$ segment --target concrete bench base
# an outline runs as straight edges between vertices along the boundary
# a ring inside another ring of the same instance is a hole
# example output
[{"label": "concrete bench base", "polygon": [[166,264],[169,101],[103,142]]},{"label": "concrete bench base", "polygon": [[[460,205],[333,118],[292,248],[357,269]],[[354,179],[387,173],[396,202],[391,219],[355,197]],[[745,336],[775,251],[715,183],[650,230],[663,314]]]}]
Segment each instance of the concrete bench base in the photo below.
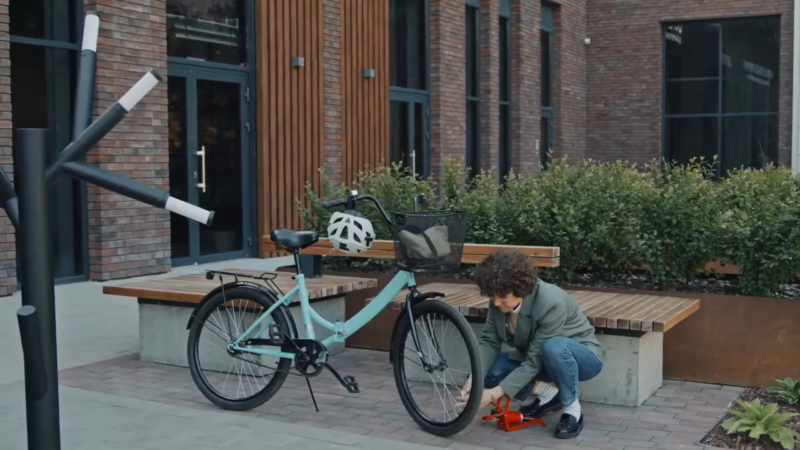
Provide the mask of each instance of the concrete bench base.
[{"label": "concrete bench base", "polygon": [[[187,367],[187,343],[189,331],[186,327],[195,304],[143,299],[139,298],[139,337],[140,360],[150,362]],[[340,295],[312,301],[312,305],[319,315],[332,323],[345,320],[345,297]],[[232,359],[220,348],[215,348],[213,352],[207,351],[205,347],[201,347],[200,357],[203,368],[212,370],[216,368],[224,372],[229,372]],[[289,308],[301,337],[305,337],[301,310],[299,304]],[[316,339],[322,341],[333,333],[314,323]],[[328,347],[331,356],[344,350],[344,343],[335,343]],[[262,364],[273,365],[274,358],[260,357],[258,362]],[[251,325],[253,318],[249,322],[245,321],[245,326]]]},{"label": "concrete bench base", "polygon": [[[662,386],[663,378],[663,333],[600,329],[597,334],[597,338],[604,347],[606,352],[603,368],[600,374],[594,379],[581,383],[580,401],[623,406],[640,406]],[[482,335],[483,323],[472,323],[472,329],[478,338]]]}]

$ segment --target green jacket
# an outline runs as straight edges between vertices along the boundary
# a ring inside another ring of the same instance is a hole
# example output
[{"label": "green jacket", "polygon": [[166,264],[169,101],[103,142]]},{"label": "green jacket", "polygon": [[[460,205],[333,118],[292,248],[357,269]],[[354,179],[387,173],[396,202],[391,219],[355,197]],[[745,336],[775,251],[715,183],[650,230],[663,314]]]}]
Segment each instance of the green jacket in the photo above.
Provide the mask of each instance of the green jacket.
[{"label": "green jacket", "polygon": [[506,328],[506,314],[501,311],[490,301],[488,314],[479,343],[480,355],[483,367],[483,379],[501,350],[503,341],[513,348],[509,352],[509,358],[523,363],[509,374],[500,384],[506,395],[512,398],[538,374],[542,366],[540,351],[544,342],[553,337],[562,336],[571,338],[583,344],[602,361],[606,353],[595,336],[595,329],[584,315],[574,298],[561,288],[539,280],[532,294],[524,298],[520,309],[516,330],[508,330],[513,332],[513,338]]}]

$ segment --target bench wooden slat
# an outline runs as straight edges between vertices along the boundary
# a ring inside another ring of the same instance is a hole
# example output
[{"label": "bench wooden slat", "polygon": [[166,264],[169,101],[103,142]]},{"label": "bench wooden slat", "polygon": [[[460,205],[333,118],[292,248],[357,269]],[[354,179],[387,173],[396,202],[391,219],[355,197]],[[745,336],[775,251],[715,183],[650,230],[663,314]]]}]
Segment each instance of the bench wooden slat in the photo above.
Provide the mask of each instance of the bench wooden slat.
[{"label": "bench wooden slat", "polygon": [[[201,274],[190,274],[156,280],[143,281],[103,287],[103,294],[144,298],[148,299],[192,303],[197,303],[212,290],[221,285],[218,278],[210,280],[205,278],[205,273]],[[306,284],[310,299],[322,298],[377,286],[377,279],[334,276],[328,276],[321,278],[307,279]],[[291,273],[278,272],[274,281],[285,294],[296,286]],[[258,275],[265,271],[259,271],[236,269],[227,269],[225,271],[246,273]],[[223,275],[223,281],[233,281],[235,277],[228,275]],[[262,281],[252,280],[261,283]]]},{"label": "bench wooden slat", "polygon": [[[665,332],[699,309],[699,300],[662,296],[635,294],[606,293],[583,290],[568,291],[574,297],[591,324],[599,328],[614,329],[629,329],[643,331]],[[419,288],[421,292],[441,292],[447,295],[443,300],[455,307],[464,314],[471,317],[485,317],[488,310],[488,299],[480,296],[477,286],[473,284],[437,283],[422,284]],[[402,304],[407,296],[405,290],[392,299],[395,303]]]},{"label": "bench wooden slat", "polygon": [[[537,267],[558,267],[560,263],[560,247],[491,245],[466,243],[463,248],[462,263],[471,264],[477,264],[481,262],[489,255],[495,251],[506,249],[514,249],[528,256]],[[341,252],[333,247],[329,239],[321,237],[318,242],[300,251],[301,254],[305,254],[325,256],[335,256],[391,259],[395,258],[394,242],[387,240],[375,240],[369,251],[356,255],[352,255]],[[269,236],[264,236],[262,247],[263,252],[275,252],[282,251]]]}]

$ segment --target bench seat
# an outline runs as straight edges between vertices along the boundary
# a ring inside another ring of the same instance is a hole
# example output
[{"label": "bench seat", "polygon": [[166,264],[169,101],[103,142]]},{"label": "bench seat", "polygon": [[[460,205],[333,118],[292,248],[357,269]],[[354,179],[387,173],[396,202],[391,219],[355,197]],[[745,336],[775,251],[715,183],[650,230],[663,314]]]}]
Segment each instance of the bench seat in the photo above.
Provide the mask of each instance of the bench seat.
[{"label": "bench seat", "polygon": [[[639,406],[663,385],[663,334],[699,309],[699,300],[656,295],[645,295],[610,293],[582,290],[569,290],[570,294],[574,297],[589,320],[596,328],[597,338],[607,350],[603,369],[597,377],[582,384],[580,398],[584,401],[623,406]],[[441,292],[447,296],[441,300],[455,307],[469,320],[476,335],[480,337],[488,309],[488,299],[481,296],[475,284],[430,283],[419,286],[420,292]],[[399,310],[405,301],[406,291],[393,298],[392,308]]]},{"label": "bench seat", "polygon": [[[140,360],[187,367],[187,341],[189,331],[186,327],[194,307],[211,291],[221,285],[218,277],[208,281],[204,272],[161,279],[126,283],[114,286],[104,286],[103,294],[136,297],[139,305],[139,334]],[[308,279],[306,283],[310,300],[317,312],[329,322],[345,321],[345,293],[376,287],[377,279],[334,276],[327,276],[323,278]],[[295,286],[293,274],[277,272],[274,282],[285,294]],[[289,309],[302,336],[302,317],[299,302],[297,298]],[[314,323],[314,328],[317,339],[322,340],[331,335],[330,331]],[[336,343],[329,347],[330,354],[336,354],[344,349],[344,343]],[[261,275],[263,271],[236,269],[227,269],[224,271]],[[233,276],[223,275],[223,282],[235,281]],[[258,283],[262,281],[241,278]]]}]

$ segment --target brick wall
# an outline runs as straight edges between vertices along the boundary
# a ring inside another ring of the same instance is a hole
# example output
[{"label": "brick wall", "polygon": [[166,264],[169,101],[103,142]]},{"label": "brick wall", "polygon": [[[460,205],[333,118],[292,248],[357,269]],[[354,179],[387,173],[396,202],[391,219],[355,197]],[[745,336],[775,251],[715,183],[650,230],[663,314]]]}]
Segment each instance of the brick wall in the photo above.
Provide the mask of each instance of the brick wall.
[{"label": "brick wall", "polygon": [[587,50],[585,45],[587,12],[585,0],[563,0],[554,8],[553,61],[553,97],[554,135],[553,158],[565,158],[574,163],[586,157],[587,95]]},{"label": "brick wall", "polygon": [[639,2],[633,8],[627,1],[588,0],[588,36],[592,39],[588,50],[588,71],[591,75],[587,80],[589,99],[588,105],[587,156],[604,160],[626,159],[632,162],[643,163],[661,157],[662,67],[662,21],[705,19],[713,19],[771,14],[781,14],[780,113],[779,140],[780,162],[790,164],[791,140],[791,82],[793,2],[789,0],[690,0],[678,2],[665,0],[650,0]]},{"label": "brick wall", "polygon": [[480,166],[482,170],[490,172],[499,180],[499,148],[500,144],[499,101],[499,91],[500,83],[499,70],[500,66],[499,47],[499,0],[481,0],[480,7],[480,30],[479,39],[480,71],[479,102],[480,114]]},{"label": "brick wall", "polygon": [[[95,280],[106,280],[165,272],[170,269],[170,216],[167,212],[90,185],[88,189],[88,201],[90,277]],[[95,115],[99,115],[150,69],[155,69],[166,76],[166,0],[86,0],[85,11],[96,10],[100,13],[101,26],[99,35],[95,103]],[[165,190],[169,190],[167,77],[88,155],[88,162]]]},{"label": "brick wall", "polygon": [[538,169],[539,156],[536,152],[536,141],[540,139],[540,109],[541,103],[540,84],[540,29],[541,5],[540,0],[511,0],[511,123],[511,150],[512,167],[515,173],[535,173]]},{"label": "brick wall", "polygon": [[[0,0],[0,166],[13,183],[12,124],[10,86],[9,21],[8,0]],[[15,291],[17,282],[16,271],[16,253],[14,228],[4,211],[0,209],[0,296],[9,295]]]},{"label": "brick wall", "polygon": [[341,9],[340,0],[323,0],[324,16],[323,30],[324,46],[324,88],[325,92],[324,105],[325,117],[324,121],[325,133],[325,163],[329,179],[337,185],[341,182],[342,172],[341,112],[342,106],[341,71]]},{"label": "brick wall", "polygon": [[437,179],[441,179],[443,172],[442,162],[444,157],[464,158],[466,149],[466,93],[465,54],[466,50],[465,37],[465,8],[463,0],[430,0],[430,128],[431,176]]}]

